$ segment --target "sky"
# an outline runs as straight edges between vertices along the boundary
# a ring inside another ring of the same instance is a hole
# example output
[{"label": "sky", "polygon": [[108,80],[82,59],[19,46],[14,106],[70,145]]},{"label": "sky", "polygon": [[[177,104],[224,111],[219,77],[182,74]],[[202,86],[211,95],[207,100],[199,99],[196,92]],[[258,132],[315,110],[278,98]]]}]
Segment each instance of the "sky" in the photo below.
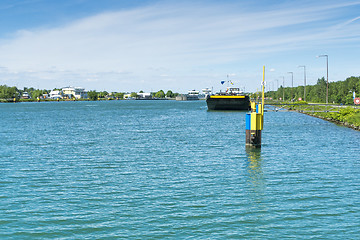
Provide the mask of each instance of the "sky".
[{"label": "sky", "polygon": [[62,88],[66,86],[83,87],[89,90],[121,92],[170,90],[174,92],[185,93],[190,89],[200,90],[207,87],[218,91],[225,88],[220,82],[229,79],[236,86],[244,88],[249,92],[260,90],[264,65],[267,90],[273,90],[281,86],[298,86],[304,84],[304,72],[306,76],[306,84],[314,85],[320,77],[326,77],[326,57],[317,58],[318,55],[328,55],[329,81],[342,81],[351,76],[360,76],[360,1],[320,0],[316,1],[298,0],[294,1],[286,0],[225,0],[221,1],[209,0],[173,1],[153,0],[0,0],[0,85],[46,89]]}]

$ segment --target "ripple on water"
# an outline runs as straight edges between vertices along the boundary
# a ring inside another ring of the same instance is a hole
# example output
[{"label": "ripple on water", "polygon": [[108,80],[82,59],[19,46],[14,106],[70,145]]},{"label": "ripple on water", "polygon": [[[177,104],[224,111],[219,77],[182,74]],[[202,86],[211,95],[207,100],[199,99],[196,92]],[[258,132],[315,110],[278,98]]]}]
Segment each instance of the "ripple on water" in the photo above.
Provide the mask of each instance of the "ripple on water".
[{"label": "ripple on water", "polygon": [[359,227],[360,211],[360,172],[358,155],[359,143],[353,140],[359,138],[359,132],[337,126],[319,119],[291,112],[266,112],[262,150],[249,150],[244,147],[245,131],[245,112],[207,112],[205,102],[147,101],[110,101],[106,102],[77,102],[1,105],[0,136],[0,239],[73,239],[132,238],[136,239],[167,238],[179,239],[188,238],[226,239],[231,238],[256,239],[311,238],[360,239]]}]

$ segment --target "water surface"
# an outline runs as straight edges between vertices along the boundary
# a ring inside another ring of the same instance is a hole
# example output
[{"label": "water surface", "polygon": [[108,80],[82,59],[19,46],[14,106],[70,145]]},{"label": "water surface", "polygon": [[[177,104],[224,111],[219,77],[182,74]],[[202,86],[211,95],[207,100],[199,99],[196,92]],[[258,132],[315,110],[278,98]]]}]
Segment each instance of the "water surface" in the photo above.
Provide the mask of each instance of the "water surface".
[{"label": "water surface", "polygon": [[359,146],[360,133],[319,119],[292,112],[266,112],[261,151],[245,149],[245,112],[227,112],[207,111],[206,102],[146,101],[109,101],[105,102],[64,102],[0,104],[0,239],[117,239],[121,238],[146,239],[229,239],[233,238],[256,239],[360,239],[360,169]]}]

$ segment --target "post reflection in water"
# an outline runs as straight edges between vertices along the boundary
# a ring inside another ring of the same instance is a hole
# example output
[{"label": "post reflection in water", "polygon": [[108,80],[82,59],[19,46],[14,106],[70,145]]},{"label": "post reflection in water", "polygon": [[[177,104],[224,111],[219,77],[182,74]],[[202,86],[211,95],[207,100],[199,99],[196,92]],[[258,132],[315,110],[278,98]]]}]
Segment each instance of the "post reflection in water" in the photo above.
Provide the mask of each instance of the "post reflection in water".
[{"label": "post reflection in water", "polygon": [[247,159],[248,159],[247,163],[247,167],[249,188],[250,192],[252,192],[256,201],[261,201],[261,197],[263,196],[265,189],[265,182],[262,167],[261,148],[258,148],[246,147]]},{"label": "post reflection in water", "polygon": [[249,216],[248,221],[251,223],[249,227],[250,231],[254,233],[259,233],[262,231],[262,227],[267,214],[269,210],[266,201],[264,173],[263,175],[262,165],[263,161],[261,155],[261,148],[256,148],[246,148],[247,160],[246,170],[247,174],[247,183],[249,207],[248,208],[249,211],[247,215]]}]

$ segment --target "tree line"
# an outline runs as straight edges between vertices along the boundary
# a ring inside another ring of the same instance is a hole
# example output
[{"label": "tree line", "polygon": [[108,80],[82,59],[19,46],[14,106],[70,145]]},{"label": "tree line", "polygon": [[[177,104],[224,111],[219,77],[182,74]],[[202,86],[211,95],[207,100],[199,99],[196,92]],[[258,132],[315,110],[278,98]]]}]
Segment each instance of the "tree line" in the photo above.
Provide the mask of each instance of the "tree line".
[{"label": "tree line", "polygon": [[[95,90],[90,90],[92,91],[88,91],[88,95],[89,99],[94,101],[100,99],[109,98],[124,99],[126,94],[125,92],[119,92],[113,93],[115,92],[109,93],[106,91],[98,92]],[[152,92],[150,93],[152,98],[160,99],[169,98],[173,98],[180,94],[178,93],[174,93],[170,90],[166,91],[168,92],[166,93],[162,90],[157,91],[159,92]],[[139,98],[139,97],[138,93],[134,92],[131,92],[130,95],[131,98],[135,99]],[[140,93],[144,93],[142,90],[138,92]]]},{"label": "tree line", "polygon": [[47,89],[40,90],[42,89],[36,89],[32,87],[28,88],[26,87],[23,89],[19,89],[14,86],[12,87],[10,87],[6,85],[0,85],[0,99],[19,99],[22,95],[25,92],[29,93],[33,99],[36,99],[44,94],[47,94],[51,92],[51,90],[45,90]]},{"label": "tree line", "polygon": [[[358,97],[360,93],[360,77],[356,77],[352,76],[343,81],[329,82],[328,89],[328,103],[345,104],[353,104],[353,93],[354,91]],[[300,86],[292,88],[280,86],[276,91],[269,91],[265,93],[265,97],[271,98],[277,100],[294,101],[300,98],[304,101],[304,86]],[[327,83],[324,77],[319,79],[315,85],[307,85],[305,91],[305,98],[307,102],[322,103],[326,103],[326,87]]]},{"label": "tree line", "polygon": [[[49,94],[52,90],[42,89],[35,89],[31,87],[29,88],[25,87],[24,89],[19,89],[15,87],[10,87],[6,85],[0,85],[0,99],[6,100],[9,99],[14,99],[19,100],[25,91],[27,92],[32,100],[36,100],[39,97],[43,96],[43,94]],[[88,97],[90,100],[107,99],[123,99],[126,94],[125,92],[114,92],[100,91],[92,90],[88,92]],[[162,90],[158,90],[160,91],[150,93],[152,98],[162,99],[166,97],[169,98],[175,98],[180,93],[173,93],[170,89],[166,93]],[[134,92],[130,93],[130,98],[139,98],[138,93]],[[60,89],[52,89],[55,90],[62,90]],[[143,94],[143,91],[138,92]]]}]

